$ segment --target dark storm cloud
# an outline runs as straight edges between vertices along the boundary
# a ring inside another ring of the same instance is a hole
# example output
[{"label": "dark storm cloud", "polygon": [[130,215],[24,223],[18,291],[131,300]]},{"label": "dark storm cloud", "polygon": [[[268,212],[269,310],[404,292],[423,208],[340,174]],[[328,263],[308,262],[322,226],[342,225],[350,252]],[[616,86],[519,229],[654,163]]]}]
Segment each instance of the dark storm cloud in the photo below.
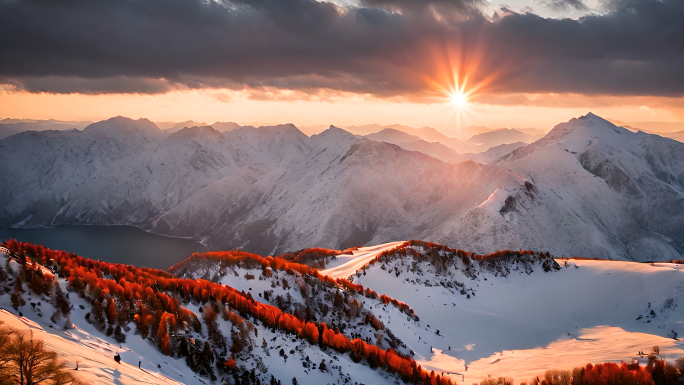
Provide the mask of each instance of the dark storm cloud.
[{"label": "dark storm cloud", "polygon": [[234,88],[267,86],[304,90],[324,88],[381,95],[418,94],[426,93],[426,78],[439,78],[450,52],[452,61],[476,63],[475,81],[495,73],[498,79],[490,87],[491,92],[551,92],[604,93],[630,95],[684,95],[684,0],[632,0],[610,1],[607,15],[585,17],[579,20],[546,19],[532,14],[506,13],[492,22],[478,11],[478,0],[363,0],[359,7],[341,8],[329,3],[306,0],[239,0],[218,2],[201,0],[0,0],[0,81],[34,92],[79,92],[83,93],[126,92],[155,93],[177,88],[223,87]]}]

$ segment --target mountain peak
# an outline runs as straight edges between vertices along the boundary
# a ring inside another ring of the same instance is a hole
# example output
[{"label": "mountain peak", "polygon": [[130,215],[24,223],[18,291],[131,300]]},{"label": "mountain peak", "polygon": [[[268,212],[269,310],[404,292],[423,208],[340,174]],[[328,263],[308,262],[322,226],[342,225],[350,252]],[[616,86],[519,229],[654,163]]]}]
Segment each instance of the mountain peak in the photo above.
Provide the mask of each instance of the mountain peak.
[{"label": "mountain peak", "polygon": [[313,135],[310,139],[313,146],[323,145],[327,145],[327,143],[331,143],[342,144],[346,142],[350,143],[358,140],[358,137],[348,131],[330,124],[330,127],[324,131],[319,134]]},{"label": "mountain peak", "polygon": [[117,116],[109,119],[88,125],[84,130],[85,131],[108,133],[112,134],[118,132],[122,132],[139,131],[145,133],[159,133],[160,130],[156,124],[145,118],[140,118],[136,120],[127,117]]},{"label": "mountain peak", "polygon": [[611,127],[616,127],[614,124],[607,120],[591,112],[588,112],[587,114],[577,119],[581,119],[586,120],[603,125],[607,125]]},{"label": "mountain peak", "polygon": [[238,128],[242,126],[234,122],[225,122],[217,121],[211,125],[212,127],[218,131],[223,132],[228,132]]},{"label": "mountain peak", "polygon": [[397,144],[397,142],[413,142],[418,141],[423,139],[418,136],[413,135],[391,128],[386,128],[379,132],[373,134],[365,135],[365,137],[372,140],[388,142],[392,143]]},{"label": "mountain peak", "polygon": [[221,133],[212,127],[213,126],[204,125],[203,126],[199,126],[185,127],[176,132],[171,134],[170,137],[182,137],[180,136],[188,137],[201,135],[208,136],[220,137]]},{"label": "mountain peak", "polygon": [[200,126],[207,126],[207,124],[203,122],[198,122],[190,120],[182,122],[180,122],[164,130],[168,133],[173,133],[177,132],[182,129],[187,127]]},{"label": "mountain peak", "polygon": [[540,148],[560,143],[564,143],[565,148],[571,147],[577,149],[583,146],[587,143],[593,143],[592,139],[599,139],[602,141],[612,142],[614,134],[623,134],[632,132],[617,126],[606,120],[590,112],[585,115],[578,118],[573,118],[566,122],[558,124],[542,138],[525,147],[520,148],[514,151],[505,157],[506,160],[513,160],[522,158],[530,154]]},{"label": "mountain peak", "polygon": [[585,115],[578,118],[573,118],[567,122],[561,123],[555,126],[542,140],[551,139],[559,140],[578,129],[585,129],[591,127],[593,127],[589,130],[593,130],[605,128],[609,128],[616,133],[620,134],[618,127],[609,121],[590,112]]},{"label": "mountain peak", "polygon": [[292,123],[283,123],[285,124],[281,124],[266,126],[262,126],[259,128],[267,128],[281,130],[285,131],[290,130],[294,130],[299,131],[299,129]]},{"label": "mountain peak", "polygon": [[185,127],[176,132],[170,134],[167,138],[171,141],[186,142],[192,141],[205,144],[210,143],[219,143],[223,141],[222,133],[218,131],[211,126],[205,125],[199,126]]},{"label": "mountain peak", "polygon": [[337,136],[354,136],[352,133],[344,129],[337,127],[333,125],[330,125],[328,129],[317,135],[316,136],[326,137]]}]

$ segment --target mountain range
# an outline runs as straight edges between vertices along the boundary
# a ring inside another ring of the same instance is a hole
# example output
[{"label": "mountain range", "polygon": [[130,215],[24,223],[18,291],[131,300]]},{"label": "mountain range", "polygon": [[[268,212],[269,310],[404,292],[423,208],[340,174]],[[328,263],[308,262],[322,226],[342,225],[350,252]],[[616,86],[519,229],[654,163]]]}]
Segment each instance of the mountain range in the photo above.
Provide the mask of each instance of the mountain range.
[{"label": "mountain range", "polygon": [[0,139],[13,135],[20,132],[29,131],[61,130],[76,129],[82,129],[93,122],[83,121],[69,122],[54,120],[52,119],[48,120],[14,119],[7,118],[0,120]]},{"label": "mountain range", "polygon": [[531,249],[564,255],[645,261],[680,259],[684,252],[684,144],[668,138],[622,128],[591,114],[557,125],[544,137],[532,143],[493,151],[485,165],[472,160],[457,161],[462,153],[451,154],[448,144],[439,145],[389,131],[362,137],[333,126],[318,135],[307,136],[293,125],[238,127],[222,133],[210,126],[185,127],[171,134],[146,119],[134,120],[118,117],[90,125],[82,130],[22,132],[0,140],[0,168],[4,179],[0,187],[0,226],[26,227],[68,224],[134,225],[156,233],[199,240],[213,248],[240,248],[268,255],[315,246],[340,249],[401,239],[421,238],[480,253],[506,249]]}]

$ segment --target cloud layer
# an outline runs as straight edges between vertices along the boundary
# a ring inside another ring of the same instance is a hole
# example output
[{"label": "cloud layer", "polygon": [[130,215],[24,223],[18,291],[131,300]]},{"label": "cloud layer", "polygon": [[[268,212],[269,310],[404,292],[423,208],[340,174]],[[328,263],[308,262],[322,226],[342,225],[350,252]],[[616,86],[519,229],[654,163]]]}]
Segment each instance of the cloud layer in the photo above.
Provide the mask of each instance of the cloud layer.
[{"label": "cloud layer", "polygon": [[[385,96],[404,95],[422,97],[438,94],[452,82],[454,72],[469,79],[469,85],[484,84],[481,92],[498,93],[520,92],[684,96],[684,2],[680,0],[624,0],[607,2],[609,12],[576,20],[543,18],[533,14],[520,14],[504,10],[490,18],[484,15],[479,0],[363,0],[359,6],[345,7],[313,0],[73,0],[0,0],[0,81],[31,92],[80,93],[157,93],[179,88],[223,87],[235,89],[265,86],[304,91],[320,88]],[[566,0],[562,2],[576,6],[582,2]]]}]

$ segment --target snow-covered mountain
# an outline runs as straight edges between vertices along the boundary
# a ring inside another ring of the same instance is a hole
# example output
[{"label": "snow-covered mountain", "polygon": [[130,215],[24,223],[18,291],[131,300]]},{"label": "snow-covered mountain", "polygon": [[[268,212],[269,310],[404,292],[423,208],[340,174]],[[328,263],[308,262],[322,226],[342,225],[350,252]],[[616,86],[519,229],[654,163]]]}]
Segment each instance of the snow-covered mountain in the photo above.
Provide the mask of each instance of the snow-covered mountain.
[{"label": "snow-covered mountain", "polygon": [[221,133],[209,126],[186,127],[170,135],[145,119],[135,121],[119,117],[94,124],[81,131],[23,132],[0,141],[0,169],[5,178],[0,187],[0,226],[41,226],[53,224],[132,224],[161,234],[195,238],[215,248],[242,248],[266,254],[295,250],[316,246],[336,249],[401,239],[420,238],[482,253],[505,249],[529,249],[549,251],[556,255],[645,260],[679,260],[684,253],[684,144],[667,138],[625,130],[591,114],[557,126],[542,139],[507,154],[505,148],[495,155],[498,161],[485,165],[472,161],[449,163],[421,153],[429,150],[408,151],[396,145],[362,138],[332,126],[320,134],[308,137],[292,125],[261,127],[240,127]]},{"label": "snow-covered mountain", "polygon": [[419,128],[415,128],[398,124],[384,126],[377,124],[370,124],[359,126],[348,126],[343,128],[352,134],[364,136],[374,134],[378,134],[382,131],[389,128],[421,139],[428,142],[437,142],[450,148],[460,154],[468,152],[472,152],[470,146],[461,140],[454,137],[450,137],[432,127],[427,126]]},{"label": "snow-covered mountain", "polygon": [[470,126],[461,127],[457,128],[447,129],[440,130],[443,134],[449,137],[456,138],[463,140],[466,140],[473,136],[484,133],[494,131],[496,130],[485,126],[468,125]]},{"label": "snow-covered mountain", "polygon": [[466,140],[466,143],[470,146],[472,151],[476,153],[485,151],[490,148],[504,144],[509,144],[518,142],[531,143],[544,135],[531,135],[515,129],[508,129],[504,128],[498,130],[490,131],[475,135]]},{"label": "snow-covered mountain", "polygon": [[481,163],[486,164],[493,162],[497,160],[515,150],[519,148],[523,147],[527,145],[527,143],[519,142],[507,144],[502,144],[490,148],[485,151],[479,153],[475,153],[463,154],[468,158]]},{"label": "snow-covered mountain", "polygon": [[222,122],[218,121],[211,124],[213,128],[220,132],[232,131],[242,126],[234,122]]},{"label": "snow-covered mountain", "polygon": [[488,250],[488,245],[496,244],[498,249],[515,248],[520,244],[532,249],[549,250],[555,255],[575,255],[610,259],[663,260],[679,259],[684,253],[684,145],[673,140],[643,133],[633,133],[592,114],[558,125],[543,138],[527,146],[517,149],[495,164],[510,171],[516,176],[500,186],[485,203],[469,212],[462,220],[467,226],[456,226],[438,239],[468,243],[480,251]]},{"label": "snow-covered mountain", "polygon": [[91,123],[82,121],[75,122],[51,120],[12,119],[6,118],[1,120],[0,121],[0,139],[4,138],[17,133],[27,131],[63,130],[78,129],[82,129]]},{"label": "snow-covered mountain", "polygon": [[[207,124],[203,122],[198,122],[190,120],[189,121],[179,122],[174,124],[167,128],[164,128],[165,131],[169,133],[174,133],[182,129],[187,127],[200,126],[206,126]],[[159,124],[156,125],[159,127]]]},{"label": "snow-covered mountain", "polygon": [[408,151],[418,151],[443,161],[452,163],[468,159],[468,157],[461,155],[451,148],[438,142],[429,142],[421,139],[420,137],[390,128],[388,128],[374,134],[364,135],[368,139],[383,142],[395,144]]}]

